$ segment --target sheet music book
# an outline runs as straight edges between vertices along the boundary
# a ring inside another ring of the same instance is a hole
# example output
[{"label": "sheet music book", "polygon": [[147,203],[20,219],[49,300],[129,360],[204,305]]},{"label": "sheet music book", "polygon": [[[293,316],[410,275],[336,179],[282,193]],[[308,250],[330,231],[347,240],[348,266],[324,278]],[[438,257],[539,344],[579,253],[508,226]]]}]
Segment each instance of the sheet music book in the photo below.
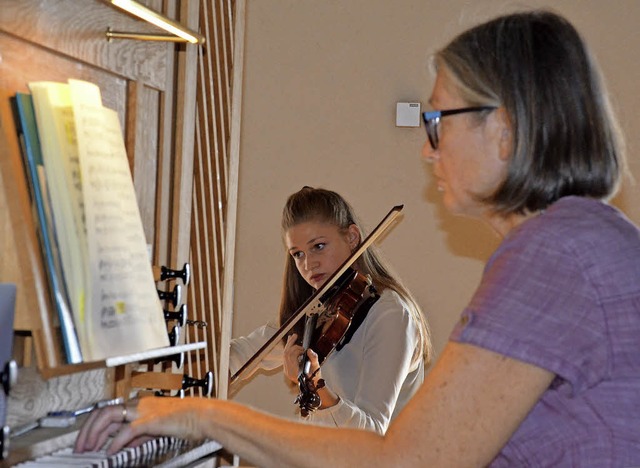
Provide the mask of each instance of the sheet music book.
[{"label": "sheet music book", "polygon": [[170,346],[161,304],[156,289],[119,120],[116,112],[103,106],[99,89],[95,84],[71,79],[68,83],[44,82],[29,83],[34,108],[47,188],[49,194],[52,225],[55,232],[61,268],[83,361],[94,361]]},{"label": "sheet music book", "polygon": [[72,364],[82,362],[82,356],[79,342],[76,332],[63,274],[59,250],[51,213],[50,202],[47,186],[32,100],[30,95],[23,93],[17,93],[13,101],[16,118],[16,123],[22,148],[24,162],[29,182],[35,221],[38,228],[38,235],[49,286],[52,302],[56,310],[61,329],[67,362]]}]

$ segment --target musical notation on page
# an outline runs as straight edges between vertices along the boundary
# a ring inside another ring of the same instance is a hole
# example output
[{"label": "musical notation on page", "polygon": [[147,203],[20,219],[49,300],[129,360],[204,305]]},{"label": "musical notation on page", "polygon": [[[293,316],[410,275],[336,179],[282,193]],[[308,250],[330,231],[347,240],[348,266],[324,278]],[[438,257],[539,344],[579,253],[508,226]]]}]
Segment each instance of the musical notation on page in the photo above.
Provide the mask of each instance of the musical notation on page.
[{"label": "musical notation on page", "polygon": [[53,229],[55,233],[55,251],[60,253],[61,289],[65,292],[84,363],[169,346],[162,306],[158,299],[145,236],[132,179],[118,115],[115,111],[103,106],[99,88],[94,83],[70,79],[68,83],[46,82],[29,82],[40,143]]}]

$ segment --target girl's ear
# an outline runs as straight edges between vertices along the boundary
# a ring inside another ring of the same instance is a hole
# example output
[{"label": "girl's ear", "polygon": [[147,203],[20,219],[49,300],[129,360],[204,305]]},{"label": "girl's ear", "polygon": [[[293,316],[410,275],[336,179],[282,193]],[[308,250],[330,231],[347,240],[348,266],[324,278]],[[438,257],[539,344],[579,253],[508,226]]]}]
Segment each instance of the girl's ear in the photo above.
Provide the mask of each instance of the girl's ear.
[{"label": "girl's ear", "polygon": [[347,239],[351,249],[355,250],[360,243],[361,239],[360,232],[359,228],[354,224],[351,224],[348,229],[347,235]]}]

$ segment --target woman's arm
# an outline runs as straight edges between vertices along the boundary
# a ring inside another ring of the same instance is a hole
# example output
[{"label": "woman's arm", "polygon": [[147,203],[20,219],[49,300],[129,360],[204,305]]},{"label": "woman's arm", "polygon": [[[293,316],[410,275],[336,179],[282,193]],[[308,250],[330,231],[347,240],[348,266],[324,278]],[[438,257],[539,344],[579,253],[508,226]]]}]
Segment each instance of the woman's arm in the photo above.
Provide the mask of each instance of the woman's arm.
[{"label": "woman's arm", "polygon": [[[261,467],[316,467],[388,466],[400,467],[431,466],[485,466],[492,460],[551,383],[554,375],[543,369],[471,345],[449,342],[423,386],[397,419],[393,421],[384,437],[368,431],[309,426],[277,418],[228,401],[199,398],[188,398],[181,400],[162,398],[145,398],[127,414],[136,421],[126,425],[114,440],[111,450],[117,450],[141,435],[172,435],[196,440],[210,438],[219,441],[226,449]],[[121,414],[117,407],[111,407],[89,427],[81,430],[79,450],[91,449],[98,435],[110,425],[120,420]]]}]

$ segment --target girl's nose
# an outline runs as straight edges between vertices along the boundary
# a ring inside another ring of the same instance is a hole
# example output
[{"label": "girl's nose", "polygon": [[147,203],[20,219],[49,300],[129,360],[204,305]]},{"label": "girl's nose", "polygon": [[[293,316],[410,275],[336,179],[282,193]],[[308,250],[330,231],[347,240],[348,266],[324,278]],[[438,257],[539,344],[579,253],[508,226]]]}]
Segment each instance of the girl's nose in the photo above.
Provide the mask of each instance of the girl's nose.
[{"label": "girl's nose", "polygon": [[317,261],[314,260],[311,255],[306,255],[305,258],[305,268],[307,271],[311,271],[313,269],[317,266]]}]

